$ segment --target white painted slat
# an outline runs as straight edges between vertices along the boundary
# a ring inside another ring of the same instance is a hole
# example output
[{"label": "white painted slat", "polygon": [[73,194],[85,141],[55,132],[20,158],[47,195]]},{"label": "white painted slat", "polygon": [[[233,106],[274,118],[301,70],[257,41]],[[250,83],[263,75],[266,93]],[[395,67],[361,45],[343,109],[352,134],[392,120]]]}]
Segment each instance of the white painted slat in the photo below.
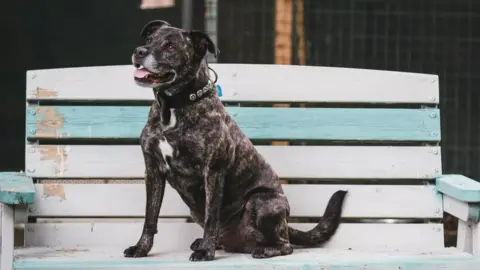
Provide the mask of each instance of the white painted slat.
[{"label": "white painted slat", "polygon": [[[325,246],[332,248],[345,248],[373,250],[377,249],[406,251],[417,248],[438,248],[444,246],[443,233],[443,224],[354,224],[344,223],[339,226],[338,231]],[[73,247],[90,246],[117,247],[121,253],[125,248],[136,243],[142,231],[143,222],[132,222],[130,223],[40,223],[27,225],[25,241],[27,246],[54,246]],[[202,228],[196,224],[190,223],[158,223],[158,233],[155,238],[155,242],[152,252],[178,251],[188,249],[193,240],[202,236]],[[298,229],[307,230],[313,228],[316,224],[297,223],[290,226]]]},{"label": "white painted slat", "polygon": [[[301,185],[287,184],[283,186],[291,207],[291,216],[310,217],[322,215],[331,196],[336,190],[348,190],[348,194],[345,200],[342,216],[347,217],[400,218],[441,218],[443,213],[440,197],[434,194],[434,186],[404,186],[370,185]],[[52,217],[56,216],[67,217],[143,217],[145,210],[145,188],[143,184],[35,184],[36,194],[37,194],[33,212],[29,215],[40,217]],[[167,186],[160,215],[167,217],[185,217],[190,215],[189,211],[175,190]]]},{"label": "white painted slat", "polygon": [[[441,175],[441,166],[440,147],[380,146],[255,146],[272,166],[280,177],[289,178],[351,178],[355,179],[364,178],[379,178],[390,179],[394,178],[431,179]],[[26,145],[26,156],[27,176],[32,177],[40,177],[107,178],[114,177],[143,178],[145,168],[140,146],[135,145]]]},{"label": "white painted slat", "polygon": [[295,249],[292,254],[265,260],[252,259],[251,254],[239,254],[227,253],[221,250],[215,252],[215,260],[201,263],[191,262],[188,259],[192,251],[186,251],[159,253],[151,253],[148,257],[132,259],[123,257],[119,247],[108,248],[87,248],[31,247],[16,250],[15,269],[78,269],[125,269],[160,270],[185,269],[220,270],[230,269],[241,270],[297,270],[301,269],[332,270],[400,270],[404,269],[413,270],[468,270],[477,269],[480,262],[479,257],[475,258],[454,248],[445,248],[421,249],[406,252],[396,251],[377,251],[349,250],[345,248],[307,248]]},{"label": "white painted slat", "polygon": [[[217,84],[221,86],[223,94],[222,100],[229,101],[270,101],[287,102],[291,101],[314,102],[353,102],[406,103],[430,103],[437,104],[439,100],[439,84],[437,75],[361,69],[326,67],[275,65],[249,64],[210,64],[219,76]],[[138,86],[134,83],[133,76],[134,67],[129,65],[53,69],[47,70],[32,70],[27,72],[27,99],[116,100],[153,100],[152,92]]]}]

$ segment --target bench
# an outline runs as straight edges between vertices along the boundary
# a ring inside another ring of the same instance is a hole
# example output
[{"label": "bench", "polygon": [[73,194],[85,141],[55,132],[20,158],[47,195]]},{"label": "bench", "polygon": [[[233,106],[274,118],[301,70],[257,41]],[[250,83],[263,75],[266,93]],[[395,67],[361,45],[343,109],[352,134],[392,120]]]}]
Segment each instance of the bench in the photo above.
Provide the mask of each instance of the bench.
[{"label": "bench", "polygon": [[[2,209],[1,269],[115,269],[181,269],[197,267],[204,269],[423,269],[480,269],[480,183],[459,175],[442,175],[440,138],[439,83],[436,75],[357,69],[298,66],[232,64],[211,64],[219,76],[217,90],[228,111],[280,176],[291,205],[291,226],[302,229],[312,228],[324,211],[328,198],[338,189],[348,189],[341,225],[332,239],[322,247],[295,249],[293,255],[260,260],[244,254],[228,254],[218,250],[214,261],[198,263],[188,261],[192,240],[202,235],[201,228],[190,221],[188,210],[174,190],[167,187],[153,249],[147,258],[123,258],[123,250],[137,241],[140,235],[145,211],[144,165],[138,140],[153,98],[152,91],[134,85],[131,66],[112,66],[33,70],[27,72],[26,139],[25,172],[9,172],[0,174],[0,198]],[[457,247],[445,248],[442,219],[445,211],[459,218]],[[14,248],[14,226],[24,229],[24,245]]]}]

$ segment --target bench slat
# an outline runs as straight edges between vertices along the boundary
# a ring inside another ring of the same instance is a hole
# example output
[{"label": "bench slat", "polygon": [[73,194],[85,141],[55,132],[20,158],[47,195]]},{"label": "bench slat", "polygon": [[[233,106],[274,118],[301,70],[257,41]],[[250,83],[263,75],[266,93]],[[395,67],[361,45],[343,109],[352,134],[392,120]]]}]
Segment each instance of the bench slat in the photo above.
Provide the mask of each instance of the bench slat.
[{"label": "bench slat", "polygon": [[[272,166],[279,176],[283,178],[314,178],[369,179],[373,178],[390,179],[398,178],[405,179],[433,179],[441,174],[441,162],[440,147],[405,146],[267,146],[255,146]],[[26,163],[28,176],[44,178],[54,177],[81,178],[143,178],[145,166],[140,147],[136,145],[26,145]]]},{"label": "bench slat", "polygon": [[357,270],[361,269],[376,270],[399,270],[403,269],[416,270],[466,270],[477,269],[480,262],[480,258],[453,248],[445,248],[430,250],[417,250],[412,252],[384,251],[385,252],[341,249],[307,248],[297,249],[287,257],[280,256],[266,260],[253,260],[250,254],[238,254],[226,253],[220,250],[216,252],[216,260],[200,263],[190,262],[188,259],[192,251],[186,251],[162,253],[154,253],[150,256],[140,259],[125,258],[116,248],[70,249],[44,247],[42,248],[28,248],[16,250],[18,257],[14,262],[14,269],[22,270],[27,269],[45,270],[58,269],[120,269],[153,270],[190,269],[213,270],[235,269],[240,270],[280,270],[317,269],[340,270]]},{"label": "bench slat", "polygon": [[[348,190],[349,192],[345,201],[342,217],[367,218],[441,218],[443,214],[441,198],[434,193],[434,186],[399,186],[377,185],[303,185],[287,184],[283,186],[290,204],[292,217],[317,217],[323,215],[329,198],[336,190]],[[145,186],[141,184],[36,184],[35,188],[38,195],[31,216],[38,217],[143,217],[145,212]],[[160,216],[165,217],[190,217],[189,211],[175,190],[167,185]],[[108,193],[108,200],[104,199]]]},{"label": "bench slat", "polygon": [[[228,112],[250,139],[295,140],[349,140],[356,141],[360,140],[399,141],[440,141],[440,118],[438,109],[377,109],[355,108],[252,108],[226,107]],[[27,121],[28,135],[29,139],[50,138],[138,138],[145,124],[149,110],[149,106],[29,106],[27,113]]]},{"label": "bench slat", "polygon": [[[444,246],[443,229],[443,224],[356,224],[342,223],[333,238],[323,247],[334,248],[347,248],[367,250],[387,250],[406,251],[425,248],[440,248]],[[26,246],[47,246],[80,247],[84,246],[93,247],[98,246],[118,248],[119,255],[127,247],[137,242],[143,227],[143,222],[119,223],[89,222],[85,223],[39,223],[26,225]],[[160,223],[158,227],[158,233],[155,237],[155,243],[151,252],[179,251],[188,249],[193,240],[202,236],[202,228],[196,224],[190,223]],[[307,230],[313,228],[316,224],[296,223],[290,225],[298,229]]]},{"label": "bench slat", "polygon": [[110,269],[161,270],[184,269],[219,270],[231,269],[240,270],[297,270],[301,269],[332,270],[400,270],[404,269],[413,270],[467,270],[478,269],[480,258],[454,248],[445,248],[425,250],[419,250],[404,252],[392,251],[364,251],[355,249],[349,250],[345,248],[334,249],[316,248],[299,248],[286,257],[281,256],[264,260],[252,259],[251,254],[238,254],[226,253],[222,250],[216,251],[215,260],[201,263],[191,262],[188,259],[192,251],[167,252],[163,253],[149,253],[152,255],[139,259],[125,258],[119,251],[120,247],[92,248],[85,249],[79,248],[32,247],[15,250],[17,257],[14,263],[14,269],[22,270],[27,269],[45,270],[60,269]]},{"label": "bench slat", "polygon": [[[361,69],[325,67],[248,64],[211,64],[210,66],[219,74],[217,83],[222,89],[222,100],[227,101],[320,102],[335,102],[400,103],[437,104],[439,100],[438,75]],[[150,90],[138,86],[134,83],[133,76],[134,67],[130,65],[108,66],[84,67],[38,70],[31,70],[27,72],[27,99],[47,100],[152,100],[153,96]]]}]

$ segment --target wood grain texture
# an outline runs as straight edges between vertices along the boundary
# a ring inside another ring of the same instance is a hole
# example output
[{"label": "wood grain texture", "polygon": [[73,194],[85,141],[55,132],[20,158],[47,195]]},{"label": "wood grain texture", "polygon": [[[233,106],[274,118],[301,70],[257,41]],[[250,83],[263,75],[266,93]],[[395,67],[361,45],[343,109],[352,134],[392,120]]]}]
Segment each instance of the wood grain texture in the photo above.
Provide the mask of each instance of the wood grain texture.
[{"label": "wood grain texture", "polygon": [[275,0],[275,64],[291,64],[292,58],[292,44],[293,14],[293,0]]},{"label": "wood grain texture", "polygon": [[[292,140],[347,140],[356,141],[361,140],[378,141],[440,141],[440,118],[438,109],[376,109],[354,108],[258,108],[226,107],[228,112],[247,136],[251,139]],[[139,138],[148,116],[149,106],[32,106],[27,109],[27,121],[28,135],[29,139],[46,138]]]},{"label": "wood grain texture", "polygon": [[[329,198],[338,190],[347,190],[348,194],[343,207],[342,217],[359,218],[441,218],[443,215],[441,199],[435,194],[433,186],[399,186],[377,185],[325,185],[285,184],[283,188],[290,204],[290,217],[317,217],[322,216]],[[39,217],[143,217],[145,212],[145,186],[141,184],[35,184],[37,196],[30,216]],[[175,190],[167,186],[160,214],[163,217],[190,217],[189,211]]]},{"label": "wood grain texture", "polygon": [[[218,74],[218,80],[217,84],[221,86],[223,95],[221,99],[225,101],[236,101],[307,102],[401,103],[439,104],[439,84],[437,75],[363,69],[303,66],[248,64],[209,64]],[[151,90],[139,87],[134,83],[133,76],[134,67],[130,65],[104,66],[33,70],[27,71],[27,84],[26,95],[29,100],[154,100]]]},{"label": "wood grain texture", "polygon": [[34,247],[16,250],[17,257],[14,263],[15,269],[135,269],[147,269],[151,270],[162,269],[166,270],[175,269],[205,269],[212,270],[237,269],[260,270],[314,270],[405,270],[467,270],[478,269],[480,259],[459,251],[454,248],[437,248],[413,252],[403,252],[397,251],[391,252],[381,251],[373,252],[358,250],[323,248],[296,249],[291,255],[263,260],[252,259],[249,254],[233,254],[217,251],[215,260],[201,263],[188,261],[191,251],[160,253],[154,253],[150,256],[140,259],[124,258],[121,253],[123,246],[111,248],[91,248],[85,249],[64,247],[38,248]]},{"label": "wood grain texture", "polygon": [[471,179],[462,175],[443,175],[436,180],[436,184],[437,188],[440,192],[445,194],[460,201],[477,203],[480,202],[480,182]]},{"label": "wood grain texture", "polygon": [[[418,249],[438,248],[443,247],[443,224],[360,224],[342,223],[333,237],[322,247],[327,248],[350,248],[354,250],[374,250],[407,251]],[[143,227],[143,220],[128,223],[104,222],[70,223],[39,223],[26,225],[26,246],[89,247],[117,247],[120,253],[127,247],[137,242]],[[202,230],[199,225],[192,223],[179,223],[159,222],[158,227],[158,233],[155,238],[155,243],[152,252],[180,251],[187,249],[194,239],[202,236]],[[316,224],[298,223],[291,223],[292,227],[303,230],[312,229]]]},{"label": "wood grain texture", "polygon": [[35,190],[33,184],[33,180],[27,176],[23,173],[13,172],[0,172],[0,202],[6,204],[28,204],[33,203],[35,194]]},{"label": "wood grain texture", "polygon": [[[378,179],[432,179],[441,175],[441,166],[440,147],[390,146],[255,146],[281,178],[303,178]],[[26,152],[27,176],[45,178],[51,177],[84,178],[143,178],[145,166],[140,147],[136,145],[26,145]]]}]

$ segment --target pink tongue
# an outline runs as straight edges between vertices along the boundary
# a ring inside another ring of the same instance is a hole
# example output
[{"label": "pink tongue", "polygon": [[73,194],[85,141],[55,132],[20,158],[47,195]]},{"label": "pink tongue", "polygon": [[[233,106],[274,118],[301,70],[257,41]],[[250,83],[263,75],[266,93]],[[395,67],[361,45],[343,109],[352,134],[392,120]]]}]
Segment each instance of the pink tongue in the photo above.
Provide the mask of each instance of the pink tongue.
[{"label": "pink tongue", "polygon": [[134,72],[134,77],[139,78],[145,78],[147,76],[152,74],[152,73],[145,69],[136,69]]}]

